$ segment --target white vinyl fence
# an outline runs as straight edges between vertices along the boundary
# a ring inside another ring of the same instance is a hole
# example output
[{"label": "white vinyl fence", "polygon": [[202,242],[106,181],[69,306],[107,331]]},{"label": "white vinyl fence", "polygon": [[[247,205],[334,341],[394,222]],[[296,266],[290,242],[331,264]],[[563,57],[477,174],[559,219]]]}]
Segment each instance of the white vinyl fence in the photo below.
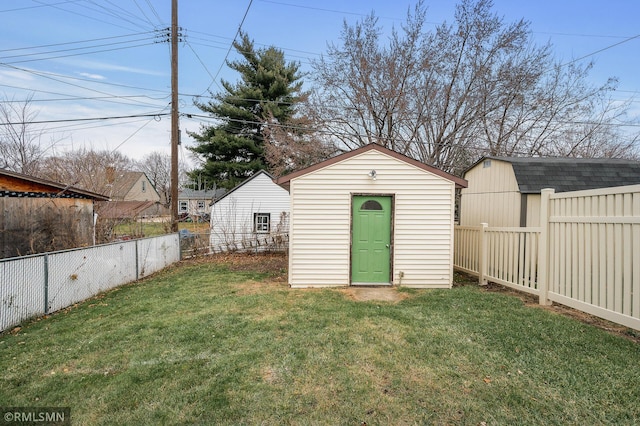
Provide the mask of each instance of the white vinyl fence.
[{"label": "white vinyl fence", "polygon": [[554,194],[553,190],[543,190],[541,206],[541,226],[537,228],[492,228],[484,224],[478,227],[458,226],[455,231],[454,268],[478,276],[480,283],[491,281],[539,296],[540,304],[559,303],[640,331],[640,185],[622,187]]},{"label": "white vinyl fence", "polygon": [[113,288],[139,279],[158,271],[181,259],[178,233],[163,236],[102,245],[86,248],[63,251],[10,259],[0,260],[0,332],[29,318],[59,310]]}]

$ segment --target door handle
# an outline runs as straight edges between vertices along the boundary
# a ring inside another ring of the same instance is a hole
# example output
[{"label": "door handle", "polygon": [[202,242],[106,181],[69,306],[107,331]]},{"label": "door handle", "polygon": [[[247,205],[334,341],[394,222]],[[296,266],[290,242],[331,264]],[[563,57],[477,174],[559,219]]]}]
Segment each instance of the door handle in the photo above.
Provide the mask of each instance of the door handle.
[{"label": "door handle", "polygon": [[390,245],[388,244],[384,245],[387,247],[385,248],[390,248]]}]

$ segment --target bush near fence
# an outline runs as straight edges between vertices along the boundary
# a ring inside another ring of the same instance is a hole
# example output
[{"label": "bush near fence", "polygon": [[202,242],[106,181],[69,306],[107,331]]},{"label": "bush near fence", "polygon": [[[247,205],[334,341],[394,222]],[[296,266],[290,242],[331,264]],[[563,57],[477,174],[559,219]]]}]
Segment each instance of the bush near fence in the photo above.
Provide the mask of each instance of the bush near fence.
[{"label": "bush near fence", "polygon": [[180,248],[177,233],[163,236],[114,243],[79,249],[47,253],[39,255],[0,260],[0,332],[18,324],[29,318],[46,314],[59,310],[113,288],[142,278],[160,270],[180,260]]},{"label": "bush near fence", "polygon": [[485,224],[479,227],[459,226],[455,227],[454,256],[454,268],[479,277],[480,284],[491,281],[538,296],[541,304],[558,303],[640,331],[640,185],[629,186],[554,194],[553,190],[543,190],[540,216],[542,225],[538,228],[492,228]]}]

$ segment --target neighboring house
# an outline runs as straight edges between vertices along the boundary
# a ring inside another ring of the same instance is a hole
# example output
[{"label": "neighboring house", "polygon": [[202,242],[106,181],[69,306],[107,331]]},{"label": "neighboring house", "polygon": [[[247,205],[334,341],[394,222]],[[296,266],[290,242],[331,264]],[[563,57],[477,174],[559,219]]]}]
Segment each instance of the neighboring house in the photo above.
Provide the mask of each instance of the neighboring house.
[{"label": "neighboring house", "polygon": [[225,189],[209,190],[204,190],[182,189],[178,195],[178,213],[181,215],[186,215],[198,217],[206,217],[210,214],[212,203],[223,195],[226,191]]},{"label": "neighboring house", "polygon": [[107,177],[103,191],[111,199],[107,202],[97,203],[96,209],[100,219],[122,220],[125,219],[135,219],[148,216],[160,216],[168,214],[168,210],[160,205],[160,201],[161,197],[144,172],[117,172],[109,171]]},{"label": "neighboring house", "polygon": [[108,175],[104,191],[102,191],[114,201],[145,201],[160,202],[161,197],[144,172],[121,172],[111,178]]},{"label": "neighboring house", "polygon": [[211,244],[215,251],[216,247],[227,246],[240,248],[243,243],[249,243],[267,235],[284,233],[288,232],[289,224],[289,193],[281,187],[275,184],[271,175],[264,171],[259,171],[214,202],[211,207],[210,238]]},{"label": "neighboring house", "polygon": [[494,227],[512,227],[539,226],[541,190],[545,188],[553,188],[557,192],[563,192],[640,184],[640,162],[616,159],[537,158],[499,157],[484,157],[466,170],[463,176],[468,182],[468,188],[461,190],[460,211],[460,224],[470,226],[486,223]]},{"label": "neighboring house", "polygon": [[294,287],[321,287],[359,285],[397,285],[420,288],[451,288],[453,276],[453,259],[455,187],[466,187],[466,181],[376,144],[371,144],[277,179],[277,183],[289,187],[291,200],[289,243],[289,286]]},{"label": "neighboring house", "polygon": [[94,201],[105,201],[108,197],[67,185],[0,169],[0,219],[2,223],[2,231],[0,235],[0,257],[4,258],[86,246],[94,244]]}]

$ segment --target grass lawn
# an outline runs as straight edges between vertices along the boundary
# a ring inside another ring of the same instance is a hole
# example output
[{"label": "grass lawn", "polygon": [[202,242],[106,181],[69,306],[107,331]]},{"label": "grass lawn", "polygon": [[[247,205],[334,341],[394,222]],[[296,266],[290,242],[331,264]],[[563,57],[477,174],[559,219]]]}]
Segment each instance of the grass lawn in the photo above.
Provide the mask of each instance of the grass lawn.
[{"label": "grass lawn", "polygon": [[503,292],[490,292],[472,285],[459,285],[450,290],[400,290],[405,297],[401,302],[356,301],[344,290],[290,290],[286,284],[285,257],[256,255],[248,258],[231,256],[182,264],[133,285],[126,286],[0,336],[0,406],[71,406],[72,424],[302,424],[361,425],[435,424],[498,425],[637,424],[640,420],[640,344],[560,314],[523,303],[522,299]]},{"label": "grass lawn", "polygon": [[[133,221],[118,224],[114,228],[114,235],[119,236],[127,235],[134,237],[149,237],[167,234],[171,232],[171,222],[151,222]],[[187,222],[179,222],[178,225],[179,230],[185,229],[195,234],[205,233],[209,233],[209,223]]]}]

